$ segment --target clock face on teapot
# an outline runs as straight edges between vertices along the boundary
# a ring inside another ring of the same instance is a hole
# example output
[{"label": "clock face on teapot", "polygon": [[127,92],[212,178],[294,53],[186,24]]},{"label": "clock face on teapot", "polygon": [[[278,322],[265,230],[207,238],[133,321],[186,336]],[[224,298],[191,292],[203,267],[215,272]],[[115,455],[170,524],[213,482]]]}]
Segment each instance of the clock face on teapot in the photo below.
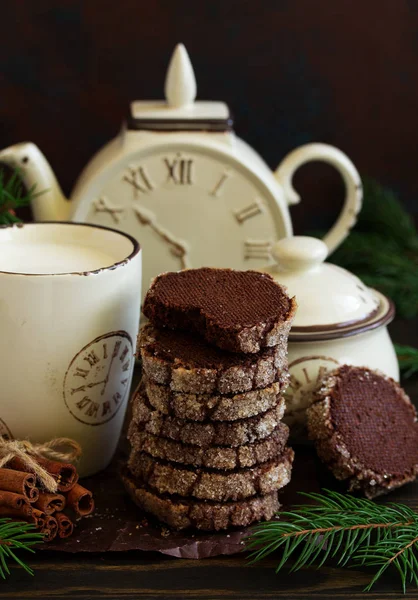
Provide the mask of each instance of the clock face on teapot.
[{"label": "clock face on teapot", "polygon": [[161,272],[206,266],[252,269],[266,265],[270,260],[271,245],[283,230],[281,213],[271,192],[241,161],[210,147],[177,144],[135,152],[109,169],[93,193],[87,211],[75,216],[90,222],[123,230],[137,238],[143,249],[143,283],[144,293],[148,289],[151,279]]}]

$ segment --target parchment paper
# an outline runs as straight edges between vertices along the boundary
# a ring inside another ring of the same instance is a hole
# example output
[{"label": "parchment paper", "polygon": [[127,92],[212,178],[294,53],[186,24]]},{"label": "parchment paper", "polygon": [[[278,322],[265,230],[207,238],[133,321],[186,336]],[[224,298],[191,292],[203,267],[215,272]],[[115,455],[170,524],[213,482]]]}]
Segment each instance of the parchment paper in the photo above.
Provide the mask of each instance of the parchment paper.
[{"label": "parchment paper", "polygon": [[[236,554],[244,549],[243,537],[248,533],[247,527],[220,533],[207,534],[195,531],[183,532],[173,532],[143,513],[135,506],[126,493],[119,477],[120,466],[126,459],[126,449],[122,449],[110,467],[105,471],[93,477],[85,479],[80,483],[93,492],[96,505],[94,514],[78,522],[73,536],[64,540],[55,540],[51,543],[43,546],[44,549],[71,553],[82,552],[98,552],[135,550],[154,551],[180,558],[199,559],[214,556]],[[298,491],[319,491],[322,484],[319,479],[323,476],[323,470],[315,457],[313,449],[304,447],[297,447],[291,483],[280,494],[280,502],[287,509],[294,504],[305,502],[303,498],[298,495]]]}]

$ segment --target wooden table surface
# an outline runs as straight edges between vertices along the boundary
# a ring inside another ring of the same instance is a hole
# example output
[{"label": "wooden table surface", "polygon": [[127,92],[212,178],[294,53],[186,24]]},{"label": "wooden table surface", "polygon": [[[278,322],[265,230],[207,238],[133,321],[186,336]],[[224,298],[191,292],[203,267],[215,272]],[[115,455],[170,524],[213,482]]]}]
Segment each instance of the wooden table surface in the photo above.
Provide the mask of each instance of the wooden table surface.
[{"label": "wooden table surface", "polygon": [[[121,600],[125,598],[168,599],[251,599],[276,598],[303,599],[309,597],[321,599],[332,599],[365,598],[363,590],[374,572],[370,569],[340,569],[333,563],[318,570],[310,567],[292,575],[285,571],[276,576],[274,568],[278,561],[274,558],[265,560],[260,564],[249,566],[244,555],[208,559],[199,561],[170,558],[160,554],[136,552],[66,555],[62,553],[40,552],[28,560],[35,571],[35,577],[30,577],[18,567],[13,567],[11,576],[4,582],[0,582],[0,598],[13,599],[38,598],[42,600],[60,598],[78,599],[83,600],[98,598]],[[367,598],[418,598],[418,590],[411,587],[403,597],[396,573],[388,572],[367,596]],[[398,321],[391,325],[392,338],[398,342],[418,346],[418,322],[404,322]],[[404,502],[418,509],[418,482],[390,495],[390,500]],[[418,404],[418,378],[404,384],[413,399]]]}]

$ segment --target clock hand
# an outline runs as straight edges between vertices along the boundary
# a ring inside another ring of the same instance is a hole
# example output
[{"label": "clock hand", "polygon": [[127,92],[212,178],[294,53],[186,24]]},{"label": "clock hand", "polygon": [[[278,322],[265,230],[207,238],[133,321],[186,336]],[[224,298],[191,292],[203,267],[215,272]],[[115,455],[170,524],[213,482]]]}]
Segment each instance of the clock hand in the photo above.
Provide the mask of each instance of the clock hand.
[{"label": "clock hand", "polygon": [[72,388],[71,391],[71,395],[75,394],[74,393],[82,391],[83,392],[87,390],[85,389],[89,389],[101,384],[102,384],[106,381],[105,380],[101,380],[103,381],[94,382],[87,384],[85,384],[77,388]]},{"label": "clock hand", "polygon": [[176,239],[174,235],[157,223],[154,213],[143,207],[134,206],[133,209],[142,225],[147,225],[160,236],[161,239],[170,245],[170,250],[173,255],[181,259],[181,269],[190,268],[191,266],[188,255],[188,249],[185,243]]},{"label": "clock hand", "polygon": [[114,348],[110,362],[107,374],[105,379],[102,383],[104,384],[103,388],[100,395],[104,395],[109,379],[113,361],[114,359],[117,355],[119,348],[118,342],[116,342],[115,348]]}]

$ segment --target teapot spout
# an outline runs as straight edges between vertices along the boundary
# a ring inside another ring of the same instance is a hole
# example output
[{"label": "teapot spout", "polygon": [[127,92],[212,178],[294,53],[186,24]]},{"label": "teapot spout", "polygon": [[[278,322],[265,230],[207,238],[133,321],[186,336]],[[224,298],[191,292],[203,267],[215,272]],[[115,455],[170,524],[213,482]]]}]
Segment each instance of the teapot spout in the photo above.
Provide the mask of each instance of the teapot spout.
[{"label": "teapot spout", "polygon": [[35,186],[35,191],[41,194],[35,197],[32,202],[32,209],[35,221],[61,221],[69,219],[71,206],[70,202],[66,200],[51,167],[43,154],[36,145],[30,142],[24,142],[9,147],[0,151],[0,163],[3,163],[13,169],[19,169],[24,185],[29,189]]}]

